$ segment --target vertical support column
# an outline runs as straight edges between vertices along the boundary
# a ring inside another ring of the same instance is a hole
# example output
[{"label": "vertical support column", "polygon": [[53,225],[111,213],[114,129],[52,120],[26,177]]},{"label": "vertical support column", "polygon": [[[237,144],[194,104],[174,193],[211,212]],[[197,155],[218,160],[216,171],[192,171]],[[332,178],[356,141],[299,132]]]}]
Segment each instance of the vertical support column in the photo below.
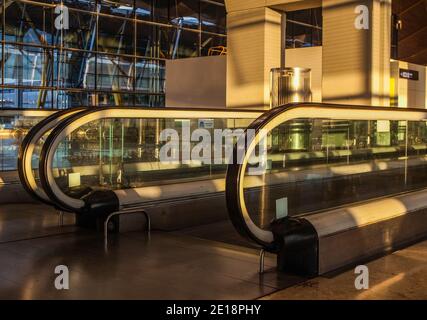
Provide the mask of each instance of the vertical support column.
[{"label": "vertical support column", "polygon": [[[391,47],[391,0],[323,0],[323,101],[334,103],[371,105],[390,106],[390,69]],[[368,10],[368,16],[369,21],[367,29],[356,28],[356,19],[361,13],[355,9],[360,6],[365,6]]]},{"label": "vertical support column", "polygon": [[286,67],[286,45],[287,25],[287,16],[286,12],[282,12],[281,15],[281,67],[282,69]]},{"label": "vertical support column", "polygon": [[280,53],[281,51],[281,14],[271,9],[262,7],[258,8],[231,12],[228,13],[227,18],[228,33],[227,40],[227,108],[260,108],[267,109],[270,105],[270,69],[279,67],[281,63]]}]

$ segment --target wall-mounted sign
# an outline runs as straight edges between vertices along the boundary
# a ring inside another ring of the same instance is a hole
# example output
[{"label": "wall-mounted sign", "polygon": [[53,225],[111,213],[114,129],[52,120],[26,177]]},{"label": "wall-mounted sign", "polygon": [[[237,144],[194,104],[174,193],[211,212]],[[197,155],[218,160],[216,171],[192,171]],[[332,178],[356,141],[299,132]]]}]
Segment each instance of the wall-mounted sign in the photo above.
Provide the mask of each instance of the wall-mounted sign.
[{"label": "wall-mounted sign", "polygon": [[198,122],[198,127],[200,128],[209,129],[213,129],[214,127],[214,119],[199,119]]},{"label": "wall-mounted sign", "polygon": [[419,79],[419,72],[417,71],[404,69],[400,69],[399,71],[400,77],[401,78],[405,79],[410,80],[418,81]]}]

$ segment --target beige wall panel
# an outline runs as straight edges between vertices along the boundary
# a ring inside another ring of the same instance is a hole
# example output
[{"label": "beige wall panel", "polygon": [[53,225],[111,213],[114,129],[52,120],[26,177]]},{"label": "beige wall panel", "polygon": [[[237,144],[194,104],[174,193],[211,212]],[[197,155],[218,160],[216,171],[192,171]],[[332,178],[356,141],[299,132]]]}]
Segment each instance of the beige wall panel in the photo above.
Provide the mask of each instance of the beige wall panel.
[{"label": "beige wall panel", "polygon": [[311,47],[307,48],[286,49],[286,67],[296,67],[311,68],[312,95],[313,102],[322,102],[322,47]]},{"label": "beige wall panel", "polygon": [[372,63],[371,71],[372,79],[371,86],[372,98],[371,105],[390,106],[390,71],[391,43],[390,31],[391,21],[391,0],[374,0],[371,5],[372,7],[371,17],[372,35],[372,51],[371,55]]},{"label": "beige wall panel", "polygon": [[363,4],[368,5],[370,1],[362,1],[358,2],[349,0],[329,0],[323,2],[323,101],[328,102],[355,104],[366,104],[370,103],[370,33],[368,30],[357,30],[354,25],[356,15],[354,11],[357,4]]},{"label": "beige wall panel", "polygon": [[234,12],[237,11],[245,10],[257,8],[261,8],[266,6],[266,0],[225,0],[226,9],[228,13]]},{"label": "beige wall panel", "polygon": [[[390,85],[389,81],[390,73],[390,34],[389,30],[391,9],[387,0],[368,0],[362,1],[356,0],[323,0],[323,101],[348,104],[377,105],[389,105]],[[357,16],[355,10],[358,5],[366,5],[370,12],[370,30],[360,30],[355,27],[355,20]]]},{"label": "beige wall panel", "polygon": [[166,107],[209,108],[225,108],[226,104],[226,56],[213,56],[209,57],[203,57],[183,59],[171,60],[166,61]]},{"label": "beige wall panel", "polygon": [[270,70],[280,66],[280,14],[268,8],[255,9],[231,13],[227,14],[228,36],[227,41],[228,45],[227,64],[227,107],[234,108],[264,108],[269,107],[269,92]]}]

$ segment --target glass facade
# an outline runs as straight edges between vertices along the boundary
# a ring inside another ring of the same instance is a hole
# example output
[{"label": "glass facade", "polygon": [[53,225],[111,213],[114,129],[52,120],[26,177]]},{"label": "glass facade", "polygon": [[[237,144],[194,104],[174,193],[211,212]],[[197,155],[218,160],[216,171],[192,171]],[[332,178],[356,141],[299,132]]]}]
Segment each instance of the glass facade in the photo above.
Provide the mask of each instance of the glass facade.
[{"label": "glass facade", "polygon": [[[78,106],[107,105],[164,106],[164,96],[165,60],[206,55],[209,48],[226,44],[225,9],[223,1],[217,0],[130,0],[111,1],[91,0],[67,0],[62,2],[66,9],[60,7],[61,2],[54,0],[23,1],[17,0],[1,0],[1,72],[0,83],[1,89],[0,108],[62,109]],[[68,28],[58,28],[57,22],[62,22],[66,27],[65,16],[68,16]]]}]

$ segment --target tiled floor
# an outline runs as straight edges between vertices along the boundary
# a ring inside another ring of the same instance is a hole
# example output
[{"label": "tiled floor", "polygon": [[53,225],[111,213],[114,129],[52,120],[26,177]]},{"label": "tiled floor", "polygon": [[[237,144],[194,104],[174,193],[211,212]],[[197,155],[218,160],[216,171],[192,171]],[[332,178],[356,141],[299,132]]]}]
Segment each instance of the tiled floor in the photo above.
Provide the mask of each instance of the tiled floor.
[{"label": "tiled floor", "polygon": [[[261,278],[258,274],[258,251],[236,235],[228,221],[171,233],[153,232],[150,238],[142,232],[125,233],[117,237],[111,237],[108,248],[104,248],[103,235],[73,227],[74,218],[66,216],[65,227],[59,227],[57,212],[43,205],[0,205],[0,299],[238,299],[427,299],[427,241],[410,247],[367,264],[370,274],[370,290],[355,290],[354,282],[356,276],[352,270],[334,276],[322,277],[307,281],[298,277],[275,273],[273,256],[267,256],[266,263],[268,272]],[[54,288],[55,275],[54,270],[57,265],[67,265],[70,271],[70,290],[59,291]]]},{"label": "tiled floor", "polygon": [[58,234],[62,234],[68,232],[72,232],[77,229],[73,225],[75,220],[73,215],[67,214],[64,215],[64,227],[59,227],[59,215],[57,211],[51,207],[40,204],[28,204],[0,204],[0,243],[46,236]]},{"label": "tiled floor", "polygon": [[[274,270],[274,257],[267,258],[266,263],[272,271],[261,277],[257,274],[258,266],[258,252],[254,249],[203,239],[189,235],[153,232],[149,239],[143,232],[127,233],[111,239],[108,250],[104,247],[102,235],[86,230],[80,230],[71,226],[59,229],[56,213],[45,206],[14,205],[16,206],[1,206],[0,217],[0,299],[187,299],[255,299],[303,281],[301,278],[277,274]],[[55,275],[54,270],[57,265],[67,265],[70,271],[70,291],[57,291],[54,286]],[[16,233],[9,231],[15,227]],[[24,240],[19,240],[18,234]]]},{"label": "tiled floor", "polygon": [[394,253],[366,264],[369,271],[369,290],[356,290],[355,285],[356,276],[353,270],[348,271],[328,278],[324,277],[320,277],[264,297],[264,299],[281,300],[293,300],[297,299],[310,300],[328,300],[332,299],[349,300],[376,300],[427,299],[427,241],[426,241]]}]

